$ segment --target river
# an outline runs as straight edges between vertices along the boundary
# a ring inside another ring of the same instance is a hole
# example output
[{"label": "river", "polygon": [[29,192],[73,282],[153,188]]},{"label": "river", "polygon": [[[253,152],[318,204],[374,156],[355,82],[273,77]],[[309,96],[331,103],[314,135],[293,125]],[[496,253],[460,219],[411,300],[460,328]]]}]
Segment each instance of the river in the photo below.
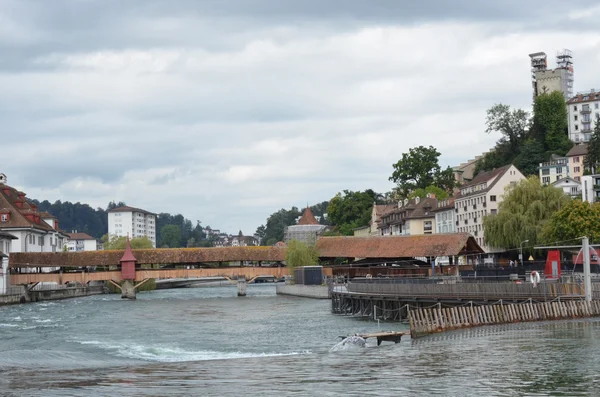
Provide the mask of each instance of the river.
[{"label": "river", "polygon": [[373,340],[365,347],[330,352],[342,334],[383,330],[405,330],[408,326],[397,323],[382,323],[332,315],[329,301],[277,296],[273,285],[249,285],[247,297],[236,297],[236,288],[224,287],[163,290],[138,294],[137,301],[122,301],[118,295],[103,295],[59,301],[0,307],[0,396],[347,396],[592,396],[600,394],[600,322],[594,319],[520,324],[455,331],[415,340],[407,339],[398,344],[383,343],[379,348]]}]

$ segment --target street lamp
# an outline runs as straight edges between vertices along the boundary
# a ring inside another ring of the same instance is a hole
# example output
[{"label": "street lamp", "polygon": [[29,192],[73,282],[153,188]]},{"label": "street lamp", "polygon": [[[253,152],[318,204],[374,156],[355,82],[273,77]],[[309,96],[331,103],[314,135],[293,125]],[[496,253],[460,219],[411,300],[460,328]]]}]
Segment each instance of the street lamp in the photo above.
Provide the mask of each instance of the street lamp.
[{"label": "street lamp", "polygon": [[520,250],[519,259],[522,267],[523,263],[523,257],[522,248],[524,243],[528,243],[529,241],[530,240],[525,240],[520,243]]}]

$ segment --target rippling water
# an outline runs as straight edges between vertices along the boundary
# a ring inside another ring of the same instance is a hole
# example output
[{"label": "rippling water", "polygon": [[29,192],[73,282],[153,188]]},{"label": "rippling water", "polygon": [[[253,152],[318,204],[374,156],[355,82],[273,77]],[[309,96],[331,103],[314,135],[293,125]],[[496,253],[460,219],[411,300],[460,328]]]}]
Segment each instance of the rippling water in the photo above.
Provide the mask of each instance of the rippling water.
[{"label": "rippling water", "polygon": [[248,297],[238,299],[235,288],[228,287],[163,290],[138,294],[138,301],[122,301],[118,295],[105,295],[62,301],[0,307],[0,396],[339,396],[439,396],[600,396],[600,321],[588,320],[522,324],[457,331],[411,341],[407,338],[397,345],[384,343],[379,347],[369,340],[367,348],[353,348],[330,352],[342,334],[379,330],[406,330],[406,325],[395,323],[379,324],[330,314],[330,302],[277,296],[273,285],[248,287]]}]

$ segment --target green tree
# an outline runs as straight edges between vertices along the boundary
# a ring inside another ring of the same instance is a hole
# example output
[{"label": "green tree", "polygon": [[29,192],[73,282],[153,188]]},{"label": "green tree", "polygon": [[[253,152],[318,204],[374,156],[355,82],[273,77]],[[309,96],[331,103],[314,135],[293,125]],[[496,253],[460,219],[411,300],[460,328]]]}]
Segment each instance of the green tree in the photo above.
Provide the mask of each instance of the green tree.
[{"label": "green tree", "polygon": [[534,139],[544,146],[544,150],[552,154],[565,155],[568,150],[572,147],[572,143],[568,137],[568,117],[566,103],[563,94],[557,90],[550,93],[544,93],[536,97],[534,104],[534,110],[530,135]]},{"label": "green tree", "polygon": [[588,152],[584,159],[584,167],[592,172],[596,172],[598,169],[598,164],[600,164],[600,115],[596,114],[595,126],[588,144]]},{"label": "green tree", "polygon": [[[109,237],[103,238],[105,250],[124,250],[126,247],[126,237],[123,236],[119,237],[114,235]],[[130,239],[130,244],[133,249],[153,249],[152,241],[146,237],[138,237]]]},{"label": "green tree", "polygon": [[437,199],[443,200],[449,197],[448,193],[442,189],[435,186],[429,186],[424,189],[419,188],[410,193],[408,198],[416,198],[414,197],[426,198],[428,194],[434,194]]},{"label": "green tree", "polygon": [[532,139],[528,139],[521,148],[521,152],[514,160],[513,164],[526,176],[535,175],[539,175],[539,164],[546,161],[546,157],[543,144],[536,140]]},{"label": "green tree", "polygon": [[397,184],[397,187],[400,198],[408,197],[411,192],[418,189],[425,189],[429,186],[437,186],[446,191],[451,191],[455,185],[453,170],[449,166],[444,170],[440,169],[439,160],[440,152],[432,146],[426,147],[420,146],[418,147],[409,149],[409,153],[403,153],[401,159],[393,165],[394,170],[389,180]]},{"label": "green tree", "polygon": [[352,235],[355,228],[362,226],[367,225],[371,218],[373,202],[380,202],[381,196],[370,189],[355,192],[344,189],[343,193],[338,193],[335,197],[330,200],[328,208],[328,216],[332,224],[336,226],[337,230],[343,235]]},{"label": "green tree", "polygon": [[160,229],[161,233],[160,246],[162,247],[171,248],[180,247],[181,245],[182,235],[181,228],[176,225],[165,225]]},{"label": "green tree", "polygon": [[258,240],[258,245],[263,245],[261,244],[265,243],[266,232],[266,228],[264,225],[260,225],[257,229],[255,233],[256,236]]},{"label": "green tree", "polygon": [[521,109],[511,109],[510,105],[497,104],[487,110],[486,125],[486,131],[488,134],[492,132],[499,132],[503,135],[500,141],[507,142],[510,148],[517,152],[520,146],[526,139],[527,128],[529,124],[529,113]]},{"label": "green tree", "polygon": [[286,258],[286,265],[291,269],[300,266],[313,266],[318,264],[319,255],[318,251],[314,245],[307,244],[303,242],[295,240],[293,240],[288,243],[287,247]]},{"label": "green tree", "polygon": [[593,203],[585,202],[578,200],[573,200],[561,208],[561,209],[553,214],[544,231],[544,239],[546,243],[552,243],[560,241],[574,240],[584,236],[589,237],[591,242],[597,242],[600,238],[600,202]]},{"label": "green tree", "polygon": [[509,249],[518,247],[522,241],[529,240],[530,246],[541,241],[544,228],[553,214],[567,205],[570,199],[562,190],[551,186],[543,186],[537,177],[533,176],[519,182],[515,187],[505,193],[504,199],[499,205],[497,215],[489,215],[484,217],[483,221],[486,243],[491,246]]}]

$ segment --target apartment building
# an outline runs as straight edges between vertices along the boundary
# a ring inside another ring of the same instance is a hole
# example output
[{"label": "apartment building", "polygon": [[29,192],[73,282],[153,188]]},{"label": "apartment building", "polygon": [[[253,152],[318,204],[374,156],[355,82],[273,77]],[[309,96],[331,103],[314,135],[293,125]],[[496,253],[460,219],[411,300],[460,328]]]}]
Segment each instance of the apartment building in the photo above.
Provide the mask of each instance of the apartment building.
[{"label": "apartment building", "polygon": [[460,195],[455,198],[456,228],[456,232],[464,232],[471,233],[482,248],[489,253],[501,250],[490,246],[486,244],[483,226],[483,217],[489,215],[497,214],[499,205],[502,201],[506,190],[526,177],[513,165],[506,166],[478,174],[471,182],[461,187]]},{"label": "apartment building", "polygon": [[437,199],[431,196],[426,198],[405,199],[399,202],[397,208],[382,215],[381,220],[378,226],[380,231],[379,235],[409,235],[430,234],[434,233],[435,214],[433,211],[437,206]]},{"label": "apartment building", "polygon": [[570,177],[569,157],[561,157],[556,155],[552,155],[550,162],[539,163],[539,176],[542,184],[547,185],[551,184],[561,179]]},{"label": "apartment building", "polygon": [[588,151],[588,143],[580,143],[573,146],[566,156],[569,160],[569,171],[568,173],[570,177],[577,181],[581,181],[584,171],[584,161]]},{"label": "apartment building", "polygon": [[568,129],[569,137],[574,143],[589,142],[592,132],[594,128],[597,115],[600,115],[600,93],[595,90],[578,94],[567,101],[568,119]]},{"label": "apartment building", "polygon": [[142,237],[146,237],[152,241],[153,247],[156,247],[156,214],[147,211],[142,209],[126,206],[121,206],[108,211],[108,230],[109,236],[128,236],[131,238]]}]

